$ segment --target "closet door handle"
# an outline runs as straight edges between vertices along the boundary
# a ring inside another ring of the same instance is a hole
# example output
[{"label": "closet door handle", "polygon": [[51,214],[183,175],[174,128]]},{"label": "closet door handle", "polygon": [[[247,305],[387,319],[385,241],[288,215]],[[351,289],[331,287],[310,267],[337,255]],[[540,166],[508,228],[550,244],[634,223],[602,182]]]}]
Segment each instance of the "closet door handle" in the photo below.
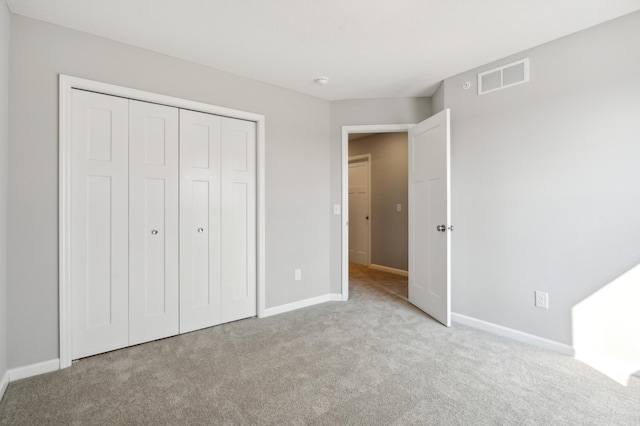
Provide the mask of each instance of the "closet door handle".
[{"label": "closet door handle", "polygon": [[197,231],[198,233],[202,233],[204,232],[204,228],[198,228]]},{"label": "closet door handle", "polygon": [[151,233],[153,235],[157,235],[159,231],[157,230],[152,230]]}]

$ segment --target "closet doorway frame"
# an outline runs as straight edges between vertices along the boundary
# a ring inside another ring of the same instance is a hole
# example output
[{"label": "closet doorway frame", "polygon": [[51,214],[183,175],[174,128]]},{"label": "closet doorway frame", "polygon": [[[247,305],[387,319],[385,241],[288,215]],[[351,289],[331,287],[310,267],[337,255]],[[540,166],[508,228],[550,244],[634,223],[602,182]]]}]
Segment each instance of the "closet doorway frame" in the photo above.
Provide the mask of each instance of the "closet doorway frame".
[{"label": "closet doorway frame", "polygon": [[202,112],[237,119],[256,122],[256,287],[257,318],[263,317],[265,312],[265,152],[265,116],[258,114],[213,105],[91,80],[60,74],[59,79],[59,351],[60,369],[71,367],[72,331],[72,317],[70,268],[70,240],[71,220],[70,216],[71,146],[71,94],[73,89],[85,90],[135,100]]}]

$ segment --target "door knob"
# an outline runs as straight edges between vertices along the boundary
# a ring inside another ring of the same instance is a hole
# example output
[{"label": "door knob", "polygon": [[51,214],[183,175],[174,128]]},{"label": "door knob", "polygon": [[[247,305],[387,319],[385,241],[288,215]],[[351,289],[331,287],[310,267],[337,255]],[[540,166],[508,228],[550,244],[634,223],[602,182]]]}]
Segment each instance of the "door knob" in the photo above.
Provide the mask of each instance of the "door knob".
[{"label": "door knob", "polygon": [[437,227],[437,231],[444,232],[446,231],[446,226],[444,225],[438,225]]},{"label": "door knob", "polygon": [[204,228],[198,228],[197,231],[198,233],[202,233],[204,232]]},{"label": "door knob", "polygon": [[369,220],[369,216],[366,216],[365,219],[368,220]]},{"label": "door knob", "polygon": [[158,234],[158,230],[152,230],[151,233],[152,235],[156,235]]}]

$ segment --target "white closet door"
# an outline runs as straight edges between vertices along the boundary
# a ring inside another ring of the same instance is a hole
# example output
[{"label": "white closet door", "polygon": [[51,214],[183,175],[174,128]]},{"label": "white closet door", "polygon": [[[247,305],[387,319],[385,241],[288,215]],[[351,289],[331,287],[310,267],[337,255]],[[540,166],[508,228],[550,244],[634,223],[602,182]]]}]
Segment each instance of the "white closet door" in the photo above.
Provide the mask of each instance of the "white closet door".
[{"label": "white closet door", "polygon": [[222,284],[221,292],[222,312],[222,322],[228,322],[256,315],[256,183],[255,166],[256,126],[254,122],[228,118],[222,118],[221,140],[222,146]]},{"label": "white closet door", "polygon": [[178,108],[130,100],[129,133],[129,243],[130,247],[129,286],[129,344],[133,345],[178,334],[179,330],[178,209]]},{"label": "white closet door", "polygon": [[181,333],[220,324],[221,264],[221,250],[220,183],[221,179],[220,166],[220,134],[221,118],[213,115],[184,110],[180,110],[180,172],[181,176],[180,189],[180,329]]},{"label": "white closet door", "polygon": [[125,99],[76,90],[72,90],[71,104],[72,111],[71,130],[71,274],[72,322],[72,358],[75,359],[127,346],[128,342],[128,127],[128,101]]}]

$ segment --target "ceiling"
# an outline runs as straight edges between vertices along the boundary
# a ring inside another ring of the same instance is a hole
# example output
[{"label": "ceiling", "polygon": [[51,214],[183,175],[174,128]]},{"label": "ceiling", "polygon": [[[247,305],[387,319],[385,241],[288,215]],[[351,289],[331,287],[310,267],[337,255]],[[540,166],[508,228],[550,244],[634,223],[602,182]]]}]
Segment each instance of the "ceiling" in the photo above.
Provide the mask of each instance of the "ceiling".
[{"label": "ceiling", "polygon": [[[443,79],[467,70],[640,9],[640,0],[284,0],[6,0],[10,10],[14,13],[104,37],[329,100],[373,98],[430,96]],[[313,82],[319,76],[329,77],[329,84],[321,87]]]}]

